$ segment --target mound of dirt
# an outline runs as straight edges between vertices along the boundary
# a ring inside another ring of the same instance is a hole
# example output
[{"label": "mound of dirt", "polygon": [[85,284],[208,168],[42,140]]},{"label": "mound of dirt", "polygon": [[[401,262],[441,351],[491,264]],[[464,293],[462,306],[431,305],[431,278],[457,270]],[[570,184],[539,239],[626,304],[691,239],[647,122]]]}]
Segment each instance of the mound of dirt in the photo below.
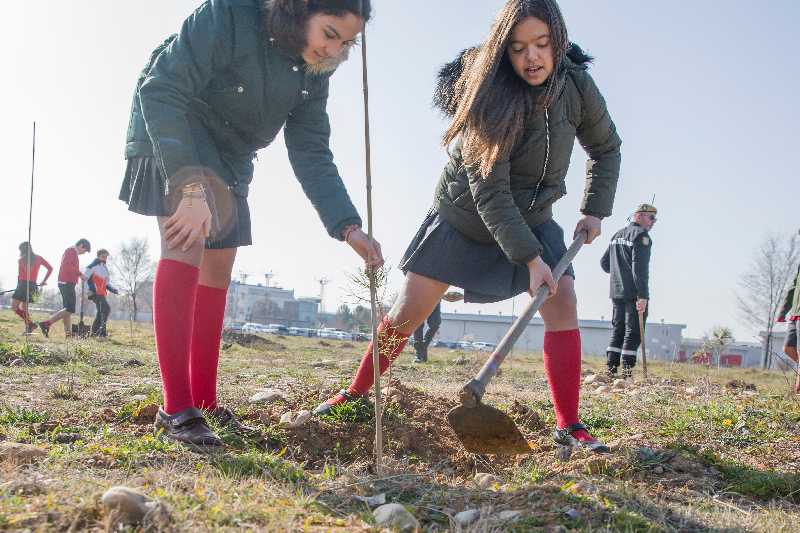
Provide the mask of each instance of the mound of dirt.
[{"label": "mound of dirt", "polygon": [[283,350],[287,349],[284,345],[260,336],[252,334],[240,333],[229,330],[224,330],[222,338],[223,343],[229,346],[235,344],[245,347],[256,348],[260,348],[272,350]]},{"label": "mound of dirt", "polygon": [[735,390],[735,389],[755,391],[757,390],[757,386],[754,384],[745,382],[744,380],[735,379],[730,381],[726,384],[726,388]]},{"label": "mound of dirt", "polygon": [[[457,404],[454,399],[436,397],[394,381],[386,391],[383,429],[384,437],[384,455],[389,459],[408,463],[407,468],[429,473],[433,470],[451,474],[472,475],[479,457],[465,450],[447,422],[447,412]],[[294,460],[306,463],[308,468],[321,469],[327,463],[341,462],[349,464],[371,464],[374,454],[374,422],[372,418],[366,421],[349,423],[336,420],[314,418],[304,427],[287,431],[289,438],[289,454]],[[286,406],[270,405],[259,415],[262,422],[277,423]],[[302,393],[304,397],[294,399],[291,409],[302,408],[319,401],[319,392]],[[494,462],[512,462],[514,458],[498,456]],[[330,390],[325,392],[332,394],[337,391]]]}]

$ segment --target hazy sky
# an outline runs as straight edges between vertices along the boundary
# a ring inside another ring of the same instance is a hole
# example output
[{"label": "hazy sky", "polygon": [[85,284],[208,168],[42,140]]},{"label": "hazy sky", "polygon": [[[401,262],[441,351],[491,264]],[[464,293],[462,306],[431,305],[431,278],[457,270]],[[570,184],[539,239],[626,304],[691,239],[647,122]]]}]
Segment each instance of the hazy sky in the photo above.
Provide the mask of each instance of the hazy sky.
[{"label": "hazy sky", "polygon": [[[733,295],[738,279],[763,236],[770,231],[790,233],[798,228],[797,129],[800,117],[796,100],[800,62],[795,54],[798,2],[771,0],[755,4],[744,0],[658,3],[625,0],[561,1],[571,38],[597,58],[591,72],[604,95],[623,141],[623,163],[614,215],[605,221],[600,242],[584,249],[575,264],[581,318],[610,318],[607,277],[598,266],[609,237],[624,224],[635,205],[655,195],[660,219],[652,234],[654,242],[651,276],[651,319],[688,324],[687,335],[698,336],[716,324],[731,325],[743,341],[752,334],[737,321]],[[46,0],[5,4],[0,43],[4,52],[4,81],[0,86],[3,126],[0,132],[4,173],[0,181],[0,279],[4,287],[14,287],[18,243],[27,237],[31,122],[36,119],[39,129],[33,231],[34,249],[56,265],[64,248],[81,236],[113,251],[131,236],[144,236],[157,246],[155,220],[129,213],[117,197],[122,177],[125,133],[135,78],[151,51],[199,4],[199,0]],[[375,18],[368,28],[372,116],[375,229],[389,263],[396,264],[431,203],[433,188],[447,157],[438,143],[445,124],[429,104],[437,67],[482,38],[503,1],[375,0]],[[234,272],[245,271],[260,282],[268,269],[276,274],[274,282],[305,296],[318,294],[317,277],[331,277],[326,305],[332,309],[345,294],[346,274],[360,264],[353,251],[328,237],[292,174],[281,137],[260,154],[250,198],[255,245],[241,249]],[[360,64],[357,54],[334,75],[329,106],[333,129],[332,146],[340,171],[362,216],[365,204]],[[577,145],[567,181],[570,194],[556,205],[556,219],[571,235],[583,189],[585,153]],[[483,307],[445,304],[445,310],[511,313],[511,301]],[[396,270],[391,281],[398,286],[402,275]],[[528,296],[516,298],[517,311]]]}]

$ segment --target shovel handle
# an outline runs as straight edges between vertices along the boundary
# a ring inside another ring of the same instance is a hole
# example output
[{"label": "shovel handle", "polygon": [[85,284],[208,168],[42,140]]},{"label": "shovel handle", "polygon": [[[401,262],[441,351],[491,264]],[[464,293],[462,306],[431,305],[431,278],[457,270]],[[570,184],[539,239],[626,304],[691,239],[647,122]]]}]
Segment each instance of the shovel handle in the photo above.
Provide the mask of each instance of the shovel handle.
[{"label": "shovel handle", "polygon": [[[518,317],[474,379],[470,381],[465,385],[460,394],[460,399],[463,405],[475,406],[481,399],[489,382],[496,374],[500,366],[518,339],[522,334],[532,318],[546,300],[549,294],[549,287],[544,283],[538,289],[534,298],[530,300],[519,317]],[[586,231],[581,231],[576,237],[564,255],[552,271],[553,277],[557,283],[577,254],[588,237]]]}]

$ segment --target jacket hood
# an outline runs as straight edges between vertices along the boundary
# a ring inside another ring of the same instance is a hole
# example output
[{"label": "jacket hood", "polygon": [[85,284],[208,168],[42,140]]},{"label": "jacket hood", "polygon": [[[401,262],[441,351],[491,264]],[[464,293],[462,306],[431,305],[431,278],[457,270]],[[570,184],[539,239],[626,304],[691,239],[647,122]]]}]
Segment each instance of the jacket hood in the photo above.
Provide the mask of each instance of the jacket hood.
[{"label": "jacket hood", "polygon": [[[472,61],[479,50],[479,45],[464,50],[452,61],[442,66],[439,71],[433,98],[433,106],[449,117],[454,116],[458,103],[455,97],[456,85],[465,67]],[[588,55],[576,43],[569,43],[563,67],[564,70],[586,70],[594,59]]]}]

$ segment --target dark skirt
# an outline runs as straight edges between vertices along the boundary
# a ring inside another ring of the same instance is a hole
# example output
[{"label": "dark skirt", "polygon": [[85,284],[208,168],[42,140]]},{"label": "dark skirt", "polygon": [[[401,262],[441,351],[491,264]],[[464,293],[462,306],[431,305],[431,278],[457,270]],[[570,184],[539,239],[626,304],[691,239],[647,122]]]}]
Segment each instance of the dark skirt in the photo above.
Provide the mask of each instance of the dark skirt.
[{"label": "dark skirt", "polygon": [[[497,243],[480,243],[467,237],[439,216],[437,212],[432,211],[427,216],[405,253],[400,263],[400,269],[405,273],[412,272],[463,289],[465,303],[487,303],[505,300],[527,291],[530,283],[528,267],[511,263]],[[552,219],[533,228],[533,232],[543,247],[541,258],[552,269],[567,251],[563,229]],[[576,278],[571,263],[564,274]]]},{"label": "dark skirt", "polygon": [[32,303],[36,301],[39,293],[39,289],[37,283],[34,281],[30,281],[18,280],[18,284],[12,296],[13,299],[18,301]]},{"label": "dark skirt", "polygon": [[[155,157],[135,157],[127,160],[125,174],[120,193],[118,198],[127,204],[130,211],[147,216],[171,216],[177,206],[173,197],[166,195],[166,181]],[[206,249],[234,248],[252,244],[250,213],[246,196],[237,193],[222,182],[210,184],[218,220],[216,230],[206,242]]]}]

